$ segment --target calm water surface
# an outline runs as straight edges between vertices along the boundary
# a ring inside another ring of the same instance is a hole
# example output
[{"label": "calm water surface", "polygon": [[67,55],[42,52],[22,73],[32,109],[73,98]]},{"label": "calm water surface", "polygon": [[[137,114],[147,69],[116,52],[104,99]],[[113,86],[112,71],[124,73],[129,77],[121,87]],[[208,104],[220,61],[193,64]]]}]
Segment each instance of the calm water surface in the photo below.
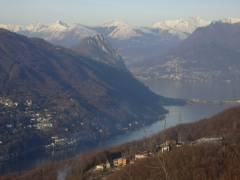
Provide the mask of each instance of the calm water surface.
[{"label": "calm water surface", "polygon": [[194,98],[200,99],[215,100],[222,100],[229,99],[240,98],[240,81],[229,82],[225,81],[217,82],[218,81],[198,82],[187,82],[183,81],[161,80],[146,80],[144,83],[152,90],[156,93],[165,96],[175,98],[193,99]]}]

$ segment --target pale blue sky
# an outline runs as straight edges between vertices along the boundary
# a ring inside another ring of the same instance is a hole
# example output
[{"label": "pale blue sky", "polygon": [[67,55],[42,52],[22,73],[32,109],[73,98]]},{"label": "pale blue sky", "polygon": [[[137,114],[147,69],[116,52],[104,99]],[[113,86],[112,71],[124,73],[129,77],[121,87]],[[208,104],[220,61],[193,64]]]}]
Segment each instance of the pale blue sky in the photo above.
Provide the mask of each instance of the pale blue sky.
[{"label": "pale blue sky", "polygon": [[218,19],[226,17],[240,17],[240,0],[0,0],[0,23],[17,24],[26,24],[39,22],[42,23],[50,23],[60,19],[67,22],[76,22],[88,25],[96,25],[111,20],[123,20],[136,25],[149,25],[159,20],[168,19],[173,19],[181,17],[187,17],[198,16],[207,19]]}]

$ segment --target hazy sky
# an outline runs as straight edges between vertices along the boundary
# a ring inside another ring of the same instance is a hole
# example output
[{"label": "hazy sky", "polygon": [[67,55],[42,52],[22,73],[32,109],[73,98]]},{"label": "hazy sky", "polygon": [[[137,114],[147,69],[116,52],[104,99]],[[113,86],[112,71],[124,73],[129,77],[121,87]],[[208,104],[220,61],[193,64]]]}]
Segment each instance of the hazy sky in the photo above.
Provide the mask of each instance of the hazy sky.
[{"label": "hazy sky", "polygon": [[0,0],[0,23],[17,24],[24,24],[40,22],[43,23],[50,23],[60,19],[67,22],[77,22],[88,25],[96,25],[111,20],[123,20],[136,25],[148,25],[159,20],[168,19],[172,19],[182,17],[200,16],[206,19],[219,19],[225,17],[240,17],[240,0]]}]

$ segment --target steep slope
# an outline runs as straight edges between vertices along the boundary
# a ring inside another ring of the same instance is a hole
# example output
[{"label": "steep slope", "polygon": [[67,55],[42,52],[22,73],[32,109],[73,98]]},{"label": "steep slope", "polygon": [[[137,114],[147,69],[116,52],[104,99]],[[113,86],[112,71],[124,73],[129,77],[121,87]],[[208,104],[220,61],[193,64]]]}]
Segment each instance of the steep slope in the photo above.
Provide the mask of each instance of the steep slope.
[{"label": "steep slope", "polygon": [[240,24],[234,24],[218,22],[216,22],[204,28],[200,28],[195,31],[188,39],[181,44],[181,50],[179,47],[179,51],[181,51],[185,50],[185,51],[191,47],[193,47],[193,48],[206,45],[207,46],[210,44],[215,44],[219,46],[221,46],[227,49],[231,49],[235,51],[239,51],[240,41],[239,43],[240,38],[239,36],[240,28]]},{"label": "steep slope", "polygon": [[114,67],[123,69],[127,70],[124,64],[124,62],[122,58],[111,46],[107,40],[105,40],[104,36],[100,35],[95,35],[97,36],[89,37],[88,37],[82,40],[79,45],[74,48],[73,49],[77,52],[90,58],[97,61],[98,62],[106,64]]},{"label": "steep slope", "polygon": [[[33,147],[38,146],[45,145],[54,141],[50,137],[63,137],[68,142],[72,142],[79,141],[87,146],[113,135],[122,133],[124,129],[133,129],[155,121],[166,112],[160,105],[174,103],[169,99],[157,96],[151,92],[142,84],[134,79],[128,71],[119,69],[84,57],[70,50],[52,45],[40,39],[32,39],[1,29],[0,32],[0,96],[2,97],[0,123],[1,121],[1,139],[3,139],[4,149],[5,154],[10,153],[22,152],[28,148],[30,143]],[[38,138],[34,140],[34,138],[36,135]],[[11,101],[19,103],[10,103]],[[17,150],[13,147],[19,147]]]},{"label": "steep slope", "polygon": [[240,54],[239,48],[240,46],[240,24],[229,24],[218,22],[216,22],[205,28],[201,28],[196,31],[185,41],[172,53],[170,55],[174,57],[182,59],[183,64],[181,65],[183,69],[187,69],[193,72],[196,71],[203,72],[216,72],[211,76],[227,79],[233,79],[235,76],[239,78],[239,74],[240,60],[239,62]]}]

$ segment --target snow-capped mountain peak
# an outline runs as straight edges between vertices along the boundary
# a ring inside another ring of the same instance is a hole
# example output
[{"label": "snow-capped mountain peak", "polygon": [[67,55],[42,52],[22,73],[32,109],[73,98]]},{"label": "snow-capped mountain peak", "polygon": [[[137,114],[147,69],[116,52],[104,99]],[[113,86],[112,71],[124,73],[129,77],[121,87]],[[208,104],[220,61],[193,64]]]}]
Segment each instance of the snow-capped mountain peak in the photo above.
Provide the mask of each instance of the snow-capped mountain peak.
[{"label": "snow-capped mountain peak", "polygon": [[115,21],[109,21],[104,23],[103,26],[104,27],[122,27],[126,26],[130,27],[131,25],[124,21],[117,20]]},{"label": "snow-capped mountain peak", "polygon": [[40,24],[33,24],[25,27],[23,34],[32,37],[37,37],[42,38],[55,44],[64,46],[68,47],[72,47],[78,44],[82,39],[87,37],[96,35],[98,33],[97,32],[86,26],[79,24],[68,24],[61,21],[57,21],[57,22],[50,24],[46,25]]},{"label": "snow-capped mountain peak", "polygon": [[113,29],[109,35],[108,36],[114,39],[116,39],[123,40],[132,38],[140,36],[141,35],[137,32],[135,27],[123,21],[109,21],[111,22],[104,23],[103,26],[105,28]]},{"label": "snow-capped mountain peak", "polygon": [[61,20],[58,20],[54,23],[61,26],[69,27],[67,26],[69,25]]},{"label": "snow-capped mountain peak", "polygon": [[22,27],[20,25],[16,25],[4,24],[0,24],[0,28],[6,29],[13,32],[17,32],[22,31]]},{"label": "snow-capped mountain peak", "polygon": [[31,24],[25,27],[25,30],[31,32],[41,32],[42,30],[47,28],[47,26],[39,23],[35,23],[37,24]]},{"label": "snow-capped mountain peak", "polygon": [[222,22],[227,23],[233,24],[238,23],[240,23],[240,18],[234,18],[228,17],[230,18],[223,19]]},{"label": "snow-capped mountain peak", "polygon": [[55,23],[47,25],[41,24],[42,23],[31,24],[27,26],[26,26],[25,30],[31,32],[31,33],[36,32],[60,32],[68,30],[68,29],[70,26],[66,23],[65,23],[60,20],[56,21]]},{"label": "snow-capped mountain peak", "polygon": [[[215,21],[210,21],[202,19],[198,17],[193,17],[191,18],[182,18],[174,20],[166,20],[157,22],[153,26],[149,27],[137,27],[130,24],[126,22],[117,20],[104,23],[102,26],[92,27],[85,26],[80,24],[68,24],[60,20],[54,23],[50,24],[42,24],[38,23],[25,26],[0,24],[0,28],[7,29],[11,31],[16,32],[32,37],[37,37],[42,38],[51,42],[55,44],[59,44],[68,47],[72,47],[76,45],[84,38],[98,34],[102,34],[109,39],[116,41],[126,41],[131,40],[141,42],[141,36],[144,39],[159,37],[161,39],[162,37],[171,38],[185,39],[199,27],[204,27],[209,25]],[[227,19],[217,20],[226,23],[231,23],[231,24],[240,22],[240,18],[225,18]]]},{"label": "snow-capped mountain peak", "polygon": [[168,32],[178,35],[182,38],[185,38],[199,27],[209,26],[208,25],[212,22],[200,18],[198,17],[191,17],[193,18],[182,19],[170,20],[160,21],[154,24],[153,27],[154,28],[164,30],[170,31]]},{"label": "snow-capped mountain peak", "polygon": [[69,26],[68,24],[63,22],[60,20],[56,21],[55,23],[51,24],[50,24],[48,28],[53,31],[57,31],[57,32],[66,30],[70,27]]}]

